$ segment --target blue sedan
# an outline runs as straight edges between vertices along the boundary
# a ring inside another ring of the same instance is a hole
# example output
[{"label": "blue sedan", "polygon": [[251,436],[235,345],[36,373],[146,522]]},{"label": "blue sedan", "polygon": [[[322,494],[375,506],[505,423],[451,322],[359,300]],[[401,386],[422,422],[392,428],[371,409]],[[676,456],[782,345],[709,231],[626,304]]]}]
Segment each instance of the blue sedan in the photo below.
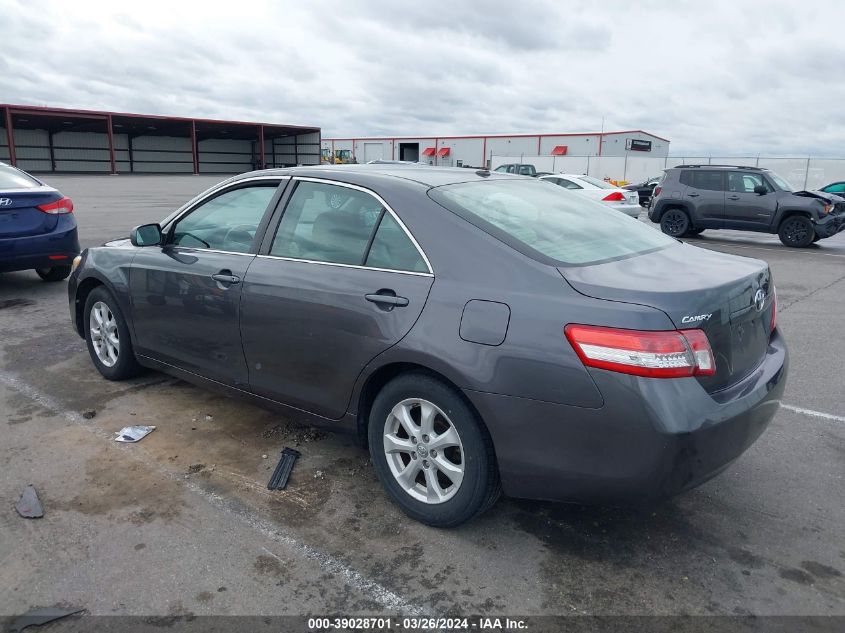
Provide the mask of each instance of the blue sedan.
[{"label": "blue sedan", "polygon": [[71,200],[22,170],[0,162],[0,272],[34,270],[44,281],[61,281],[70,275],[73,260],[80,252],[76,222],[72,213],[73,205]]}]

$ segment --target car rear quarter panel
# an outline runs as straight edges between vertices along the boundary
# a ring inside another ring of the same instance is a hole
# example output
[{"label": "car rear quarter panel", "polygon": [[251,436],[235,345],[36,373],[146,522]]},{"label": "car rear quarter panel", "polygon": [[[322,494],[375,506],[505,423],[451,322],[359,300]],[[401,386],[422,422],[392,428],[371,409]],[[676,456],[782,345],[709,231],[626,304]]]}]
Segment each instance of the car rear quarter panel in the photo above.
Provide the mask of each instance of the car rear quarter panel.
[{"label": "car rear quarter panel", "polygon": [[[353,396],[350,412],[355,412],[360,391],[368,376],[391,363],[415,363],[440,373],[462,389],[502,394],[590,408],[603,407],[602,396],[564,335],[563,328],[569,323],[598,323],[610,326],[650,329],[673,328],[665,313],[648,307],[587,298],[574,291],[553,267],[536,261],[516,251],[427,198],[421,200],[415,192],[397,190],[383,195],[404,220],[431,260],[435,278],[427,303],[414,327],[400,342],[374,359],[362,373]],[[466,304],[473,300],[496,302],[508,305],[510,316],[504,341],[497,345],[472,342],[460,337],[461,320]]]}]

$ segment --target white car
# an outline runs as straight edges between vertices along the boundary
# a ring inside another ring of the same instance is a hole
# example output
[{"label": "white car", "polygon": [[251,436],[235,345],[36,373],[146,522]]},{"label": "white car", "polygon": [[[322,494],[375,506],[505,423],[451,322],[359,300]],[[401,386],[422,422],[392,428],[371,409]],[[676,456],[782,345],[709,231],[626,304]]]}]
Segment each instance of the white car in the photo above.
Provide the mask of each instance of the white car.
[{"label": "white car", "polygon": [[548,181],[591,199],[601,202],[632,217],[638,217],[642,209],[639,203],[639,196],[637,192],[623,189],[593,177],[585,175],[565,174],[548,174],[539,178]]}]

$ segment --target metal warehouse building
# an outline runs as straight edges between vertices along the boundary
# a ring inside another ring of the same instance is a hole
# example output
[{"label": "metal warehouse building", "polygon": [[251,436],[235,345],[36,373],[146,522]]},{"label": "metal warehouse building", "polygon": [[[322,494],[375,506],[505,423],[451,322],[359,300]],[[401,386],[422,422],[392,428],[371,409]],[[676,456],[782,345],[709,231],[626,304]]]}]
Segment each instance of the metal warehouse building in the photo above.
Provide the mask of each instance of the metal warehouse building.
[{"label": "metal warehouse building", "polygon": [[393,160],[422,161],[433,165],[489,167],[492,156],[619,156],[633,155],[663,157],[668,155],[670,141],[642,130],[628,130],[590,133],[565,133],[457,136],[412,137],[326,138],[321,143],[322,161],[348,162],[355,161],[361,163],[382,159]]},{"label": "metal warehouse building", "polygon": [[189,118],[0,104],[0,160],[32,172],[159,173],[238,173],[260,168],[320,164],[320,128],[289,125]]}]

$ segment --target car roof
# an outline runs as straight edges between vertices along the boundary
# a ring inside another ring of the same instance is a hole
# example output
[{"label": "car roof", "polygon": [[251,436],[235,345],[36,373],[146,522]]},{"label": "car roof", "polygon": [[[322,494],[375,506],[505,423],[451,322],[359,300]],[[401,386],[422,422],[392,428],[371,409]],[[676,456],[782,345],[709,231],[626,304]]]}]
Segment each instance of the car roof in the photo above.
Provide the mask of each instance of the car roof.
[{"label": "car roof", "polygon": [[498,173],[480,169],[388,164],[348,164],[346,165],[327,165],[269,169],[244,173],[234,177],[232,181],[263,175],[318,177],[341,180],[346,176],[354,176],[360,180],[362,176],[372,176],[374,180],[395,179],[415,182],[430,187],[474,181],[512,179],[525,177],[508,174]]},{"label": "car roof", "polygon": [[751,166],[716,164],[687,164],[683,165],[678,165],[667,169],[667,171],[670,169],[730,169],[760,171],[769,171],[768,169],[760,167]]}]

